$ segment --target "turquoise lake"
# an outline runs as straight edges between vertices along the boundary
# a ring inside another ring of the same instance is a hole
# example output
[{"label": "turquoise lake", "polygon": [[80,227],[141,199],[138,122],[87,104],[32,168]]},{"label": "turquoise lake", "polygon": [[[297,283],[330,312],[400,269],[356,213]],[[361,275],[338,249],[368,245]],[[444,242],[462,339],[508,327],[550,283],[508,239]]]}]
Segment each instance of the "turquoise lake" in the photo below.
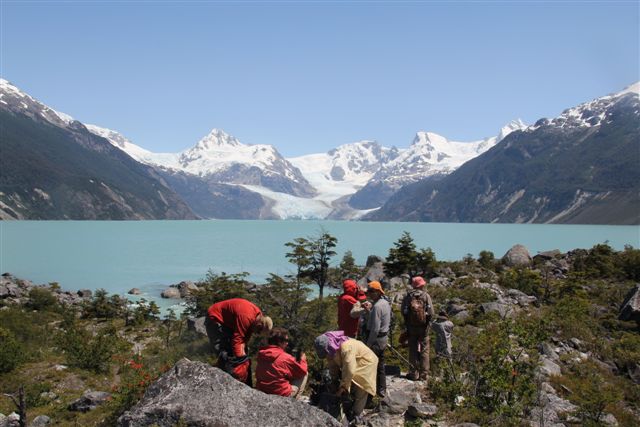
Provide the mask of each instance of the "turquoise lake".
[{"label": "turquoise lake", "polygon": [[297,238],[316,235],[323,228],[338,238],[337,253],[332,265],[337,265],[345,251],[351,250],[358,263],[364,264],[369,254],[384,256],[404,231],[410,232],[419,248],[431,247],[439,260],[457,260],[469,253],[475,256],[482,250],[490,250],[499,258],[512,246],[519,243],[525,245],[533,255],[540,251],[555,249],[565,251],[577,248],[587,248],[606,241],[616,249],[623,249],[625,244],[640,247],[640,226],[549,225],[527,224],[392,223],[327,221],[253,221],[213,220],[209,221],[26,221],[0,222],[0,270],[37,283],[58,282],[64,290],[105,288],[110,293],[124,294],[132,287],[140,288],[147,296],[156,297],[166,286],[185,280],[196,281],[204,277],[209,269],[219,273],[249,272],[252,280],[259,282],[272,273],[283,275],[293,272],[293,266],[287,262],[285,243]]}]

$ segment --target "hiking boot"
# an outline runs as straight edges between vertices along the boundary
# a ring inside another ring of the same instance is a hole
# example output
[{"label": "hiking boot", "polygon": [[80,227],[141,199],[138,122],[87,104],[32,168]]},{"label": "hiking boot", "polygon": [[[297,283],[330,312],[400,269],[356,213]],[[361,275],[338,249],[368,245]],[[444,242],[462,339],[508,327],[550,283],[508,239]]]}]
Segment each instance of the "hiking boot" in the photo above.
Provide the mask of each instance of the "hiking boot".
[{"label": "hiking boot", "polygon": [[366,426],[367,425],[362,416],[355,416],[353,420],[349,423],[349,427],[364,426]]},{"label": "hiking boot", "polygon": [[377,396],[383,399],[384,397],[385,399],[387,392],[386,394],[386,390],[381,390],[377,392]]}]

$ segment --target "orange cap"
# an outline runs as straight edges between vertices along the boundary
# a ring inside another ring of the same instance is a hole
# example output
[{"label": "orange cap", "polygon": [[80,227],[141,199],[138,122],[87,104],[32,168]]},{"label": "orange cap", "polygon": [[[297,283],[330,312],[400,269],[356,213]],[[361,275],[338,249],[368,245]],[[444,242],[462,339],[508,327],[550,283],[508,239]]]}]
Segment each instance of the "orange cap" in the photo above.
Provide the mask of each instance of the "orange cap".
[{"label": "orange cap", "polygon": [[373,281],[368,283],[368,287],[367,292],[374,290],[381,292],[384,296],[385,293],[379,281]]}]

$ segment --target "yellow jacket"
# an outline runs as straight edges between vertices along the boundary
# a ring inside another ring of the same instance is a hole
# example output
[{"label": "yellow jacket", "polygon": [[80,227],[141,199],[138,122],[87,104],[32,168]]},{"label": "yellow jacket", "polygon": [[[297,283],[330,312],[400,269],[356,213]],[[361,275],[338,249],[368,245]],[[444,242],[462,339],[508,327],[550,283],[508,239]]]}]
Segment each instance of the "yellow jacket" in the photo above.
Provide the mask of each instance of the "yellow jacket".
[{"label": "yellow jacket", "polygon": [[349,339],[342,344],[334,357],[329,359],[329,367],[332,377],[336,378],[341,371],[341,379],[340,386],[349,391],[352,382],[364,390],[369,394],[375,396],[376,392],[376,372],[378,360],[377,356],[363,342],[353,339]]}]

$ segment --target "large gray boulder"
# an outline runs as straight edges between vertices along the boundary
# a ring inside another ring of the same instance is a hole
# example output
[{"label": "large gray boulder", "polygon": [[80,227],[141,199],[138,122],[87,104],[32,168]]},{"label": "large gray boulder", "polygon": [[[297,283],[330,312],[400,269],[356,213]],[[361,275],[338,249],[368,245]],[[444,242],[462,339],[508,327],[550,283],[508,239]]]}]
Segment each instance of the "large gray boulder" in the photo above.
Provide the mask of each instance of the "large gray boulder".
[{"label": "large gray boulder", "polygon": [[173,299],[180,299],[181,297],[179,289],[175,288],[168,288],[163,291],[162,290],[161,296],[162,298]]},{"label": "large gray boulder", "polygon": [[532,262],[532,258],[529,252],[525,246],[519,244],[515,244],[502,258],[502,260],[505,265],[512,267],[519,267],[530,266]]},{"label": "large gray boulder", "polygon": [[627,294],[627,295],[621,307],[619,315],[619,319],[628,321],[633,320],[640,323],[640,283]]},{"label": "large gray boulder", "polygon": [[378,281],[384,286],[388,281],[385,274],[384,269],[384,264],[381,258],[374,255],[368,256],[367,265],[367,270],[364,276],[357,281],[358,286],[366,288],[369,281]]},{"label": "large gray boulder", "polygon": [[187,296],[191,295],[191,293],[199,290],[198,286],[193,282],[191,281],[183,281],[176,285],[176,286],[179,291],[182,298],[186,298]]},{"label": "large gray boulder", "polygon": [[190,332],[191,331],[195,332],[204,336],[208,336],[207,335],[205,323],[206,318],[203,315],[202,317],[194,318],[188,318],[187,321],[187,328]]},{"label": "large gray boulder", "polygon": [[123,427],[146,426],[170,427],[180,423],[190,426],[210,426],[223,427],[240,426],[244,427],[317,426],[341,426],[338,422],[328,414],[317,408],[296,400],[279,396],[265,394],[237,381],[223,371],[201,362],[193,362],[184,358],[148,388],[141,401],[118,419],[117,425]]}]

